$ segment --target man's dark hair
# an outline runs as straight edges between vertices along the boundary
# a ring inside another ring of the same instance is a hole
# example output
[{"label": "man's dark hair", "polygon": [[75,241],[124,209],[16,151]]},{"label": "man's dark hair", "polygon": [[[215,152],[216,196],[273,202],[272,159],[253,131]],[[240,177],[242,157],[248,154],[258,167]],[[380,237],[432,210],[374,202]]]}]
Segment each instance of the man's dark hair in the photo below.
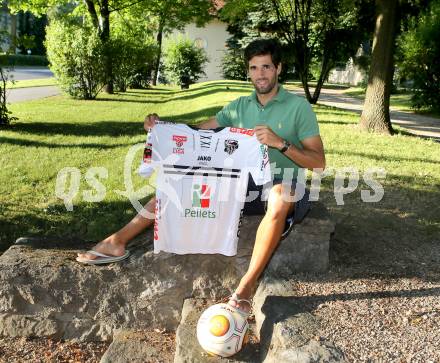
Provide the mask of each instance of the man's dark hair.
[{"label": "man's dark hair", "polygon": [[245,49],[244,53],[245,61],[247,66],[249,65],[249,61],[255,56],[267,55],[271,55],[272,62],[277,69],[281,61],[281,46],[278,40],[274,39],[258,39],[251,42]]}]

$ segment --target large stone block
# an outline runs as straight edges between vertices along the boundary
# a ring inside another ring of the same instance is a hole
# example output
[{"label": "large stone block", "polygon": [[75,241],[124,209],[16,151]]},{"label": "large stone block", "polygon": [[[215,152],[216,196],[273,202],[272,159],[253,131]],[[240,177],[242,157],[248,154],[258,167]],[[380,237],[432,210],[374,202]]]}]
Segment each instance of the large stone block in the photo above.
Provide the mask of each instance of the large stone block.
[{"label": "large stone block", "polygon": [[282,277],[280,276],[288,277],[297,272],[323,272],[328,269],[329,257],[329,247],[330,237],[334,230],[334,224],[325,208],[320,203],[315,203],[308,215],[301,223],[294,226],[294,229],[287,238],[281,241],[266,270],[266,274]]},{"label": "large stone block", "polygon": [[[40,239],[21,239],[0,256],[0,336],[44,336],[85,341],[90,340],[111,340],[114,329],[150,329],[155,327],[175,330],[179,324],[183,302],[188,297],[206,298],[214,300],[230,295],[247,269],[252,251],[255,235],[261,217],[246,217],[244,221],[237,255],[233,257],[217,255],[177,255],[165,253],[153,254],[151,231],[129,243],[130,258],[120,263],[103,266],[84,266],[75,261],[76,252],[91,246],[78,241],[51,241]],[[332,225],[319,204],[304,222],[281,244],[272,259],[266,273],[276,277],[302,270],[322,271],[328,265],[328,246]]]}]

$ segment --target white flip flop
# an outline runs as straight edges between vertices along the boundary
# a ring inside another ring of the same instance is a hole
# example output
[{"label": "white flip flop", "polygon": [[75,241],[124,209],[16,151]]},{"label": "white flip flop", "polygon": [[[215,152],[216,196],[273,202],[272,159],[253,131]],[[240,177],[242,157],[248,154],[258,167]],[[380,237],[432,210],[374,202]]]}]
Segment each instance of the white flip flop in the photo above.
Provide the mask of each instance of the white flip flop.
[{"label": "white flip flop", "polygon": [[93,259],[84,259],[77,257],[76,260],[77,261],[84,264],[95,265],[101,264],[105,264],[122,261],[123,260],[129,257],[130,253],[129,251],[125,250],[125,254],[121,256],[113,256],[104,254],[93,250],[88,250],[90,251],[85,252],[96,256],[99,258]]},{"label": "white flip flop", "polygon": [[234,308],[241,314],[247,318],[251,315],[252,306],[252,302],[250,300],[238,298],[240,297],[238,295],[235,291],[229,299],[229,301],[233,301],[239,304],[243,302],[248,304],[250,308],[250,310],[248,311],[246,311],[237,307],[233,307],[233,306],[229,304],[230,306]]}]

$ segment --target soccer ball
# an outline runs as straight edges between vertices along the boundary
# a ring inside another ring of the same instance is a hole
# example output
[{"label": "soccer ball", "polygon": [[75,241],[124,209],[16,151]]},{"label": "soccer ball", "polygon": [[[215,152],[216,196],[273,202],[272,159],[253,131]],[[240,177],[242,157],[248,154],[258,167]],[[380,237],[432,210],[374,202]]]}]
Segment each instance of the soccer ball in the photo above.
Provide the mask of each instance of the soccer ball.
[{"label": "soccer ball", "polygon": [[235,308],[229,304],[221,303],[212,306],[205,310],[199,319],[197,326],[197,337],[200,344],[205,351],[209,354],[227,357],[237,353],[247,341],[248,323],[246,317]]}]

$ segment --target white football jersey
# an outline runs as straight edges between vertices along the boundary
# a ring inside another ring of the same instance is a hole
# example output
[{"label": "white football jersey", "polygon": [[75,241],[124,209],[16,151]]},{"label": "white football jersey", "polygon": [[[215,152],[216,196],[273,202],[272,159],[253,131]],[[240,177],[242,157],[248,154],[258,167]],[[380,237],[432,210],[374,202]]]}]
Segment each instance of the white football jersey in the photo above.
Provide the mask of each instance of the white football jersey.
[{"label": "white football jersey", "polygon": [[157,180],[154,236],[154,253],[162,251],[180,254],[189,254],[196,253],[213,254],[217,253],[229,256],[236,255],[239,230],[247,189],[249,172],[257,185],[269,182],[271,178],[267,147],[258,142],[253,130],[229,127],[212,130],[195,129],[183,124],[177,124],[166,122],[159,122],[150,131],[147,138],[143,161],[138,172],[145,177],[149,177],[155,168],[158,172]]}]

